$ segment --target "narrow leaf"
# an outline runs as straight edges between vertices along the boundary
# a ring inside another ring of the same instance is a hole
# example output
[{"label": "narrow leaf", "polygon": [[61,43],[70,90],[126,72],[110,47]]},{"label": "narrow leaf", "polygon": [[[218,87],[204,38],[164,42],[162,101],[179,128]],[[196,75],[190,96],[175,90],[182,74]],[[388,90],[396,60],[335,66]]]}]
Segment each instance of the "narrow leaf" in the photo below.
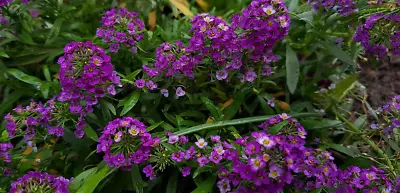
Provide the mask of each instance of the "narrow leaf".
[{"label": "narrow leaf", "polygon": [[213,117],[217,119],[220,118],[221,112],[220,114],[220,109],[218,109],[211,100],[205,97],[200,97],[201,100],[206,107],[210,112]]},{"label": "narrow leaf", "polygon": [[216,177],[215,176],[212,176],[208,177],[208,179],[198,184],[198,187],[193,191],[190,193],[211,193],[215,183],[216,179]]},{"label": "narrow leaf", "polygon": [[129,96],[121,101],[120,102],[118,106],[123,106],[123,110],[121,111],[120,116],[122,116],[126,114],[128,112],[135,106],[139,99],[140,98],[141,90],[136,90]]},{"label": "narrow leaf", "polygon": [[[101,181],[106,177],[110,170],[110,169],[107,165],[97,171],[96,173],[87,178],[81,188],[78,189],[77,193],[92,193],[96,188]],[[114,171],[113,169],[112,171]]]},{"label": "narrow leaf", "polygon": [[86,181],[84,180],[88,178],[92,175],[95,174],[98,168],[96,167],[89,169],[81,173],[73,179],[69,186],[69,190],[72,192],[76,192],[83,184]]},{"label": "narrow leaf", "polygon": [[29,84],[35,85],[36,86],[40,85],[42,81],[39,78],[25,74],[25,73],[17,69],[8,69],[7,72],[19,80],[20,80]]},{"label": "narrow leaf", "polygon": [[136,193],[141,193],[145,192],[142,190],[144,189],[143,186],[143,182],[139,168],[137,164],[133,165],[131,174],[132,178],[132,180],[134,187],[136,191]]},{"label": "narrow leaf", "polygon": [[99,140],[98,139],[97,133],[93,130],[89,124],[86,124],[86,127],[84,127],[85,134],[91,139],[95,141]]},{"label": "narrow leaf", "polygon": [[351,57],[348,53],[344,51],[340,48],[333,44],[325,41],[326,42],[321,42],[321,45],[328,50],[328,52],[340,60],[346,63],[346,64],[355,66],[356,65],[352,58]]},{"label": "narrow leaf", "polygon": [[277,124],[272,127],[269,128],[268,131],[270,134],[274,135],[278,133],[282,128],[288,124],[288,121],[283,121]]},{"label": "narrow leaf", "polygon": [[286,49],[286,65],[287,77],[286,75],[287,81],[287,85],[290,92],[291,93],[293,94],[296,89],[298,83],[299,77],[299,62],[296,54],[291,48],[289,44],[287,44]]}]

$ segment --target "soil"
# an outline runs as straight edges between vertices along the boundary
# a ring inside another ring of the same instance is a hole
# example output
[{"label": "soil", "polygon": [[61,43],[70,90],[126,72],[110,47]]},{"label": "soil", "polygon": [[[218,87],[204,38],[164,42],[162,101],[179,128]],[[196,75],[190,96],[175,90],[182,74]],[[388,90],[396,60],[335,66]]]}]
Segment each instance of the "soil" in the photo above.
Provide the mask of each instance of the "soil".
[{"label": "soil", "polygon": [[367,88],[368,96],[368,101],[374,109],[375,108],[380,106],[391,97],[395,95],[400,95],[400,57],[393,57],[375,66],[367,63],[360,64],[361,70],[359,81]]}]

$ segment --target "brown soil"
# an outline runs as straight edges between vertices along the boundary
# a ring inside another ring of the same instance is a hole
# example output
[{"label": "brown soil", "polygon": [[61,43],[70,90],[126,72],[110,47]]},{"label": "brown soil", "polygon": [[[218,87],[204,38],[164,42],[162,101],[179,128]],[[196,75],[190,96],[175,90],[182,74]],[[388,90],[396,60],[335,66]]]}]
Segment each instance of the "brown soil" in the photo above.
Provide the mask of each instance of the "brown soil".
[{"label": "brown soil", "polygon": [[379,107],[392,96],[400,94],[400,57],[393,58],[391,60],[385,61],[375,66],[367,63],[361,64],[361,69],[360,82],[367,88],[368,96],[368,101],[373,108]]}]

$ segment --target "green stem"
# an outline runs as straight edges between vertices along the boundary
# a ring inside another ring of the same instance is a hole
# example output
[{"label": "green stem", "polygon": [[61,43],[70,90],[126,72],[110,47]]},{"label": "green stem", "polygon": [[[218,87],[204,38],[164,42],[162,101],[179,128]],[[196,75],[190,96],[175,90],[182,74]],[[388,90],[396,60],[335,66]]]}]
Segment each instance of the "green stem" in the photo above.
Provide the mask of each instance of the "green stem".
[{"label": "green stem", "polygon": [[[396,173],[392,163],[390,160],[390,158],[377,146],[374,142],[363,135],[360,135],[363,140],[381,157],[385,160],[389,168],[393,173],[395,176],[396,174]],[[357,133],[361,133],[360,129],[355,126],[348,120],[346,118],[339,114],[337,114],[337,115],[341,121],[342,120],[350,129],[351,130]]]},{"label": "green stem", "polygon": [[[221,127],[225,127],[230,126],[239,125],[256,122],[262,122],[275,115],[267,115],[263,116],[259,116],[243,118],[231,120],[223,121],[218,121],[211,123],[199,125],[182,130],[175,132],[174,134],[179,136],[184,135],[185,135],[205,130]],[[297,113],[290,116],[294,118],[310,116],[311,117],[317,117],[321,115],[317,113]],[[163,137],[162,139],[161,137],[161,142],[163,142],[167,141],[167,137]]]}]

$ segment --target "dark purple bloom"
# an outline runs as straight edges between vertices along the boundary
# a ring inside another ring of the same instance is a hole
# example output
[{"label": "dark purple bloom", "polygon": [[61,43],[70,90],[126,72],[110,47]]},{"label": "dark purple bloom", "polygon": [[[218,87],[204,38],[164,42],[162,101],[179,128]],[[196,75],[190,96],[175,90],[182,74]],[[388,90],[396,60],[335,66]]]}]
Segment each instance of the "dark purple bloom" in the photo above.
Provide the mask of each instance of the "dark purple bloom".
[{"label": "dark purple bloom", "polygon": [[151,179],[149,180],[154,180],[156,177],[154,172],[153,169],[152,165],[148,165],[144,167],[143,170],[143,171],[146,176],[147,177]]},{"label": "dark purple bloom", "polygon": [[191,168],[189,167],[183,167],[181,171],[183,177],[185,177],[190,175]]},{"label": "dark purple bloom", "polygon": [[136,43],[144,38],[143,29],[144,31],[144,25],[143,21],[138,18],[138,14],[134,12],[130,12],[125,8],[118,11],[116,9],[112,9],[106,12],[105,13],[101,20],[102,24],[102,27],[97,29],[96,36],[100,37],[105,42],[110,44],[110,48],[109,48],[111,52],[118,52],[121,46],[128,48],[132,53],[136,53]]},{"label": "dark purple bloom", "polygon": [[143,79],[138,79],[140,80],[136,80],[135,83],[136,87],[140,89],[143,88],[144,88],[145,84],[145,80]]},{"label": "dark purple bloom", "polygon": [[171,159],[177,162],[181,162],[184,158],[185,154],[184,152],[176,152],[171,155]]}]

